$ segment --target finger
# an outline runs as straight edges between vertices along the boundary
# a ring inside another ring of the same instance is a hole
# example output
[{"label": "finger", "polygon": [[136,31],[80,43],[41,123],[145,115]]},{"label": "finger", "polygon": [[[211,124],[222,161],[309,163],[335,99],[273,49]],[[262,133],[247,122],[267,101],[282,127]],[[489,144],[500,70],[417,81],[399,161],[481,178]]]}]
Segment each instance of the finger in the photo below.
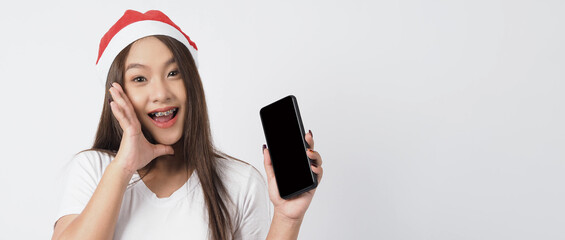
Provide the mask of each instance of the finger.
[{"label": "finger", "polygon": [[[129,109],[133,109],[133,106],[127,95],[119,84],[114,82],[111,89],[114,93],[118,94],[120,99],[119,103],[121,104],[123,103],[122,109],[123,108],[129,110]],[[133,112],[131,111],[127,111],[127,114],[131,114]]]},{"label": "finger", "polygon": [[113,87],[109,89],[109,91],[113,100],[111,103],[111,106],[114,105],[114,108],[112,108],[114,115],[118,120],[123,129],[124,129],[131,124],[131,119],[130,114],[126,111],[127,107],[124,102],[123,98],[121,96],[114,87]]},{"label": "finger", "polygon": [[321,167],[311,166],[312,172],[314,172],[317,176],[318,184],[320,183],[323,175],[323,168]]},{"label": "finger", "polygon": [[170,146],[165,145],[161,144],[156,144],[158,145],[154,145],[154,149],[153,150],[154,154],[154,158],[164,155],[174,155],[174,149]]},{"label": "finger", "polygon": [[273,166],[271,160],[269,150],[265,147],[267,146],[263,145],[264,164],[264,165],[267,176],[267,178],[269,181],[274,177],[274,173]]},{"label": "finger", "polygon": [[314,146],[313,135],[310,129],[305,135],[305,139],[310,149],[314,149]]},{"label": "finger", "polygon": [[112,97],[113,101],[120,105],[123,109],[125,105],[126,107],[126,103],[121,93],[117,88],[113,87],[112,87],[107,91],[109,91]]},{"label": "finger", "polygon": [[127,96],[127,93],[126,95],[125,91],[122,86],[118,83],[114,82],[113,84],[112,82],[112,86],[119,90],[119,91],[124,99],[124,100],[128,105],[132,106],[131,102]]},{"label": "finger", "polygon": [[109,103],[113,114],[122,128],[122,129],[126,129],[130,124],[128,119],[125,116],[124,112],[116,102],[113,101]]},{"label": "finger", "polygon": [[312,160],[312,164],[319,167],[322,166],[322,161],[323,163],[321,156],[318,152],[311,149],[309,149],[305,152],[307,152],[307,156]]},{"label": "finger", "polygon": [[127,96],[117,88],[112,86],[109,90],[112,96],[113,102],[117,103],[124,114],[124,116],[129,119],[127,120],[131,123],[134,123],[135,119],[137,118],[133,109],[132,105],[127,102],[126,100]]}]

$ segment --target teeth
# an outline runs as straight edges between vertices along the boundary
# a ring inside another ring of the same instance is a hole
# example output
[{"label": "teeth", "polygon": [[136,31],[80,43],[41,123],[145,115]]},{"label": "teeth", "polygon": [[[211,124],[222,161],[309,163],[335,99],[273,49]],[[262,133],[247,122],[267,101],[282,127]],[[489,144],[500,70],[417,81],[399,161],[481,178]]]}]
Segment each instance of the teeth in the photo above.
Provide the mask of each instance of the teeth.
[{"label": "teeth", "polygon": [[171,109],[171,110],[163,112],[158,112],[154,113],[153,112],[154,116],[158,117],[165,116],[172,114],[174,112],[175,112],[176,109]]}]

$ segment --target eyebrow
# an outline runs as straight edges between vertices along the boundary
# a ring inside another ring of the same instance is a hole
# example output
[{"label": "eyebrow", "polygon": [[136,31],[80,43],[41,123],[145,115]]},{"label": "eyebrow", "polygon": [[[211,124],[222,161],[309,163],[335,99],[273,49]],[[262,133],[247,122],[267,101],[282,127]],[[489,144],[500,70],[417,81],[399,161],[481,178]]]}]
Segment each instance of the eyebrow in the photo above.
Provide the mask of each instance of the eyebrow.
[{"label": "eyebrow", "polygon": [[[139,63],[131,63],[126,67],[125,71],[128,71],[129,69],[136,68],[148,68],[147,66]],[[172,58],[165,62],[165,66],[168,66],[176,62],[175,58]]]}]

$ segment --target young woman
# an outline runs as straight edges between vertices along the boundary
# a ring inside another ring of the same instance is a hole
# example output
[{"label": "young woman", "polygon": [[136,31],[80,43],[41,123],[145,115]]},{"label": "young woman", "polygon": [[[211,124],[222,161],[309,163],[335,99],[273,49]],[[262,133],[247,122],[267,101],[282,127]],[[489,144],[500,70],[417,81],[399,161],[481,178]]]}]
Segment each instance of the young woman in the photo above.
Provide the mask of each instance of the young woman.
[{"label": "young woman", "polygon": [[[281,239],[296,239],[302,220],[315,192],[315,189],[290,200],[281,199],[278,193],[268,149],[263,145],[264,162],[268,183],[267,187],[258,171],[250,165],[216,150],[212,143],[204,92],[197,68],[197,47],[166,15],[158,11],[139,12],[128,10],[101,40],[97,68],[106,81],[107,93],[93,148],[76,154],[67,171],[62,201],[52,239]],[[311,131],[304,136],[311,148],[306,152],[314,162],[312,169],[322,180],[322,158],[313,150],[314,144]],[[274,217],[270,218],[268,197],[274,206]]]}]

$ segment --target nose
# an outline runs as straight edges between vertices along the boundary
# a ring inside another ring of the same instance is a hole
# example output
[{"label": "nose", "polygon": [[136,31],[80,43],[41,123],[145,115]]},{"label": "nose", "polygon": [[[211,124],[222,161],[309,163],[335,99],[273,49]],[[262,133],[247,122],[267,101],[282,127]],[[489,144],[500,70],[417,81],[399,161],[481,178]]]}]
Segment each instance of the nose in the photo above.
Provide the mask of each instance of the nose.
[{"label": "nose", "polygon": [[166,80],[162,78],[154,78],[152,82],[150,90],[151,101],[154,103],[166,103],[172,100],[172,93],[169,85],[168,85]]}]

